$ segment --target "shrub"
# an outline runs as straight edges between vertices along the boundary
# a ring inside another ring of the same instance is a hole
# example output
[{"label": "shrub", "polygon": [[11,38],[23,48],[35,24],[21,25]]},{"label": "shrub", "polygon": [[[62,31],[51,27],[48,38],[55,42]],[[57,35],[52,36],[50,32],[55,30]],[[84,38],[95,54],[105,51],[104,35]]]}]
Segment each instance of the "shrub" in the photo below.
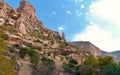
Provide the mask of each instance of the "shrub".
[{"label": "shrub", "polygon": [[2,33],[0,33],[0,39],[7,40],[8,40],[8,36],[6,34]]},{"label": "shrub", "polygon": [[62,48],[66,46],[66,43],[64,42],[59,42],[59,47],[63,47]]},{"label": "shrub", "polygon": [[52,40],[50,41],[51,45],[54,45],[55,41],[54,43],[54,40]]},{"label": "shrub", "polygon": [[0,28],[1,29],[0,32],[0,39],[4,40],[8,40],[8,36],[4,33],[4,30]]},{"label": "shrub", "polygon": [[41,46],[37,49],[40,51],[41,51],[45,48],[42,46]]},{"label": "shrub", "polygon": [[31,63],[36,64],[40,63],[39,62],[39,58],[40,59],[38,55],[35,55],[31,57]]},{"label": "shrub", "polygon": [[51,54],[50,50],[48,53],[47,51],[47,56],[50,56]]},{"label": "shrub", "polygon": [[36,50],[31,49],[29,49],[28,53],[30,56],[31,57],[35,56],[36,54],[37,56],[37,52],[34,51]]},{"label": "shrub", "polygon": [[36,51],[35,53],[35,50],[32,49],[22,48],[19,53],[20,53],[20,55],[23,59],[24,57],[27,53],[30,57],[31,61],[31,63],[36,64],[40,63],[39,62],[39,54],[38,56]]},{"label": "shrub", "polygon": [[45,63],[51,64],[55,64],[55,61],[51,59],[45,57],[41,59],[43,60],[42,61]]},{"label": "shrub", "polygon": [[64,56],[59,56],[61,61],[65,60],[64,59]]},{"label": "shrub", "polygon": [[69,62],[70,63],[76,65],[78,64],[78,61],[74,59],[70,59]]},{"label": "shrub", "polygon": [[33,43],[28,43],[25,45],[31,49],[35,49],[35,47],[31,44]]},{"label": "shrub", "polygon": [[25,55],[29,53],[28,49],[26,48],[22,48],[19,53],[20,53],[20,55],[23,59]]},{"label": "shrub", "polygon": [[7,26],[6,29],[8,31],[11,33],[16,33],[18,31],[14,28],[16,27],[11,26]]},{"label": "shrub", "polygon": [[74,68],[76,66],[74,64],[70,63],[66,64],[66,66],[68,66],[70,68]]},{"label": "shrub", "polygon": [[30,55],[31,63],[36,64],[38,64],[39,60],[39,55],[38,57],[37,52],[34,52],[36,51],[32,49],[28,51],[30,52],[28,54]]},{"label": "shrub", "polygon": [[53,52],[53,56],[55,59],[55,55],[56,57],[59,53],[60,52],[54,51]]},{"label": "shrub", "polygon": [[80,75],[80,71],[79,67],[71,63],[69,63],[63,62],[63,65],[62,66],[65,71],[73,75]]}]

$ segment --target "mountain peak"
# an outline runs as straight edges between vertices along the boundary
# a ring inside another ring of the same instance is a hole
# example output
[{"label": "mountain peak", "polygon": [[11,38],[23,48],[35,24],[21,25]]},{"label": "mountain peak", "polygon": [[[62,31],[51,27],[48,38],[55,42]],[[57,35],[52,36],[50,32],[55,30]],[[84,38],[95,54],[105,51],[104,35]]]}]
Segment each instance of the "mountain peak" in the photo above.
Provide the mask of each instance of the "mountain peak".
[{"label": "mountain peak", "polygon": [[88,41],[75,41],[77,42],[72,42],[73,46],[74,45],[81,50],[84,50],[90,53],[96,57],[100,56],[101,55],[100,51],[101,50],[90,42]]},{"label": "mountain peak", "polygon": [[18,10],[14,9],[6,3],[2,2],[0,4],[0,14],[1,12],[0,17],[0,25],[13,26],[18,29],[16,30],[23,34],[27,34],[26,33],[31,31],[35,29],[39,29],[37,28],[42,27],[43,28],[44,27],[42,22],[37,19],[36,16],[36,11],[34,7],[27,1],[26,0],[22,0],[20,3],[20,5],[18,9],[16,9]]},{"label": "mountain peak", "polygon": [[18,12],[19,12],[25,16],[26,16],[30,19],[36,19],[36,11],[34,7],[27,1],[26,0],[22,0],[20,3],[20,5],[18,9],[17,8]]},{"label": "mountain peak", "polygon": [[3,0],[0,0],[0,2],[3,2]]}]

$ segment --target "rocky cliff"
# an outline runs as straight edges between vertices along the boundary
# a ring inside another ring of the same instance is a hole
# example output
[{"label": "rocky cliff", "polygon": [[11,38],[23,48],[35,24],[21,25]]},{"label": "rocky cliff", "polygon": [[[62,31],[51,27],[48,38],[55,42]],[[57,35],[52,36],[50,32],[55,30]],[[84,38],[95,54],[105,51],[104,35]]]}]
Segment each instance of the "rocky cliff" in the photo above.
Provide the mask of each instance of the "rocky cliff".
[{"label": "rocky cliff", "polygon": [[[43,23],[36,18],[36,13],[35,9],[28,1],[24,0],[21,1],[18,9],[14,9],[6,3],[1,0],[0,1],[0,46],[3,47],[2,44],[2,43],[6,43],[7,47],[7,49],[5,48],[0,48],[0,52],[3,50],[6,52],[2,53],[2,57],[3,56],[11,61],[14,61],[15,71],[10,75],[41,75],[39,74],[46,75],[66,75],[66,72],[62,67],[63,62],[67,62],[71,59],[73,59],[77,60],[79,64],[83,62],[86,57],[90,54],[82,51],[79,51],[76,47],[66,41],[64,32],[61,37],[59,34],[59,33],[48,29],[44,27]],[[0,75],[6,75],[7,71],[6,73],[4,68],[3,73],[5,73]],[[13,71],[7,70],[11,72],[10,73]]]},{"label": "rocky cliff", "polygon": [[31,31],[31,30],[39,27],[43,27],[43,23],[42,22],[37,20],[36,17],[35,13],[36,14],[35,10],[30,3],[27,2],[23,0],[23,1],[20,2],[20,5],[18,9],[16,10],[11,7],[6,3],[2,2],[0,2],[0,10],[1,14],[0,15],[0,19],[1,25],[6,25],[7,27],[7,25],[16,27],[18,30],[20,32],[24,34],[27,34],[25,33]]},{"label": "rocky cliff", "polygon": [[120,51],[118,50],[119,51],[108,52],[100,50],[100,49],[91,43],[87,41],[75,41],[77,42],[73,42],[71,43],[75,46],[80,50],[86,51],[90,53],[91,54],[96,57],[100,56],[104,57],[105,56],[112,56],[114,59],[114,61],[119,62],[120,60]]},{"label": "rocky cliff", "polygon": [[88,41],[75,41],[77,42],[72,42],[73,46],[74,45],[81,50],[87,51],[88,52],[96,57],[100,56],[101,54],[101,50],[97,47]]}]

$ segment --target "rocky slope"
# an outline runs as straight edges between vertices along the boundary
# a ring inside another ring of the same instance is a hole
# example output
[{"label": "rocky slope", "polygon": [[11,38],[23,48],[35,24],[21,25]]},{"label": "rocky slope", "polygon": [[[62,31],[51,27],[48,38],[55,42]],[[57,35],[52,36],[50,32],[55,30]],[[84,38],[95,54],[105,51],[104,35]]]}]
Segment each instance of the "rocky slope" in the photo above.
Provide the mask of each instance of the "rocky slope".
[{"label": "rocky slope", "polygon": [[120,61],[120,51],[118,50],[119,51],[115,51],[108,53],[113,56],[115,61],[118,62]]},{"label": "rocky slope", "polygon": [[78,49],[87,51],[88,52],[96,57],[100,56],[101,54],[101,53],[100,49],[88,41],[75,41],[77,42],[72,42],[72,44],[76,46]]},{"label": "rocky slope", "polygon": [[76,46],[78,49],[83,50],[88,52],[96,57],[101,56],[113,56],[115,61],[117,62],[120,61],[120,51],[106,52],[101,50],[97,47],[91,43],[87,41],[75,41],[77,42],[72,42],[72,44]]},{"label": "rocky slope", "polygon": [[[15,75],[56,75],[66,75],[66,72],[62,67],[63,62],[67,62],[71,59],[73,59],[77,60],[79,64],[83,62],[86,57],[89,56],[89,53],[83,51],[79,51],[76,47],[66,41],[64,33],[63,32],[61,37],[59,34],[59,33],[48,29],[44,27],[43,23],[36,18],[36,12],[34,8],[28,1],[24,0],[21,1],[18,9],[14,9],[6,3],[1,0],[0,1],[0,46],[2,42],[6,43],[8,44],[6,44],[8,48],[1,48],[0,51],[5,50],[5,52],[1,55],[8,59],[13,61],[14,59],[15,64]],[[0,75],[4,75],[6,74],[2,74]],[[5,72],[4,70],[3,73]],[[14,75],[14,74],[10,74],[13,75]],[[68,75],[70,75],[69,73]]]}]

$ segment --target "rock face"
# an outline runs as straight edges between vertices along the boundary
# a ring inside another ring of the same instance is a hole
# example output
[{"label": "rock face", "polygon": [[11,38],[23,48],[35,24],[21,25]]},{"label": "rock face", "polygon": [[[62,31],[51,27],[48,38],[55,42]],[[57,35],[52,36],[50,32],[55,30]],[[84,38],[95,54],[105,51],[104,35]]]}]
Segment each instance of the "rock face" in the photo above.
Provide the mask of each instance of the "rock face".
[{"label": "rock face", "polygon": [[120,61],[120,50],[119,50],[117,51],[116,51],[108,53],[109,55],[113,56],[115,61],[118,62]]},{"label": "rock face", "polygon": [[0,5],[0,25],[4,26],[8,26],[15,27],[16,31],[19,32],[19,33],[25,35],[23,34],[27,35],[36,36],[38,39],[38,37],[43,39],[47,39],[48,41],[48,39],[57,42],[53,39],[61,40],[59,41],[63,42],[65,41],[65,37],[64,33],[62,37],[61,37],[58,32],[52,31],[44,27],[42,22],[37,19],[36,16],[36,11],[34,7],[27,1],[25,0],[21,0],[19,8],[17,9],[18,10],[14,9],[6,3],[2,2],[2,0],[1,0]]},{"label": "rock face", "polygon": [[0,17],[3,18],[5,20],[10,16],[8,15],[12,9],[7,3],[0,2],[0,14],[1,12]]},{"label": "rock face", "polygon": [[73,46],[74,45],[81,50],[84,50],[90,53],[96,57],[100,56],[101,54],[101,53],[100,49],[91,43],[87,41],[80,41],[76,42],[72,42]]},{"label": "rock face", "polygon": [[18,9],[16,10],[11,7],[6,3],[2,2],[0,2],[0,14],[1,12],[0,17],[0,25],[7,25],[16,27],[19,32],[25,34],[28,32],[30,32],[30,31],[35,29],[36,27],[36,29],[40,27],[43,27],[43,23],[41,21],[37,20],[36,16],[36,12],[33,6],[28,2],[24,0],[22,0],[20,3],[20,5]]},{"label": "rock face", "polygon": [[24,0],[22,0],[20,3],[20,5],[18,9],[16,10],[19,12],[21,12],[19,13],[25,16],[30,19],[34,19],[35,21],[36,17],[36,11],[32,5],[26,1]]},{"label": "rock face", "polygon": [[36,15],[36,11],[32,5],[28,2],[24,0],[22,0],[20,3],[20,5],[18,9],[17,8],[17,13],[18,11],[20,15],[21,15],[17,22],[20,28],[24,28],[24,30],[22,29],[23,30],[20,29],[21,32],[25,33],[30,31],[36,28],[36,29],[40,27],[43,27],[43,23],[42,22],[37,20]]},{"label": "rock face", "polygon": [[0,0],[0,2],[3,2],[3,0]]},{"label": "rock face", "polygon": [[120,51],[118,50],[119,51],[107,52],[101,50],[91,43],[87,41],[78,41],[76,42],[72,42],[72,44],[81,50],[82,50],[86,51],[90,53],[96,57],[100,56],[104,57],[105,56],[112,56],[115,62],[119,62],[120,60]]},{"label": "rock face", "polygon": [[65,35],[63,31],[62,33],[62,38],[66,39],[65,38]]}]

